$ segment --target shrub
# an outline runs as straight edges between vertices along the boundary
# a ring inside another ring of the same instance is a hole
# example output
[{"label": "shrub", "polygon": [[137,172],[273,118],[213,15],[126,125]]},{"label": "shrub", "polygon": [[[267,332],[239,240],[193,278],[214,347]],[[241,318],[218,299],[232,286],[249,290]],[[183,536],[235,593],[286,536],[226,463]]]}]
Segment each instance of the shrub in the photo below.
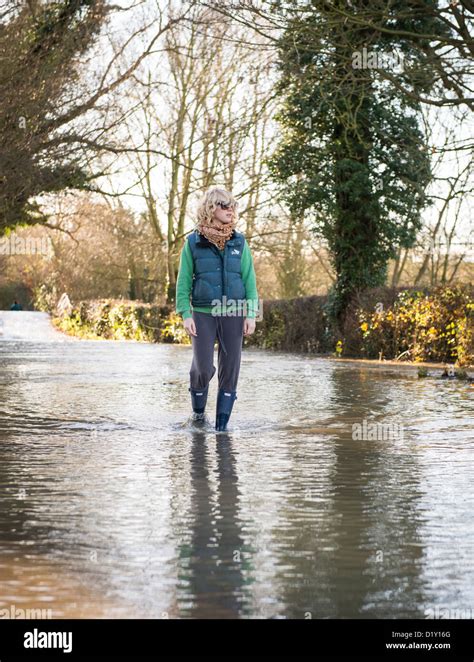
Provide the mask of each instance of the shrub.
[{"label": "shrub", "polygon": [[472,293],[466,288],[456,287],[439,287],[429,292],[419,291],[404,291],[399,294],[394,304],[390,308],[377,311],[358,310],[360,353],[369,358],[377,358],[381,355],[385,358],[412,360],[416,362],[436,361],[468,365],[474,362],[473,323],[474,318]]}]

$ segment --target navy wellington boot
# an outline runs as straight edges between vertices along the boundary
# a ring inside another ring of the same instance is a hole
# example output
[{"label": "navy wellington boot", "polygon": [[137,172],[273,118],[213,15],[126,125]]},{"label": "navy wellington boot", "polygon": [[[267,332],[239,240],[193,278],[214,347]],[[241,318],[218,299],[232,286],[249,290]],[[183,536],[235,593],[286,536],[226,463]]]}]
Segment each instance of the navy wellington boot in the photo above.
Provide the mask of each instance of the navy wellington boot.
[{"label": "navy wellington boot", "polygon": [[237,399],[236,391],[226,391],[222,389],[218,389],[218,393],[216,411],[216,431],[225,431],[227,428],[227,424],[230,417],[235,399]]},{"label": "navy wellington boot", "polygon": [[192,389],[190,386],[188,389],[191,395],[192,406],[193,410],[193,420],[200,421],[204,421],[205,416],[204,413],[207,401],[209,385],[204,389]]}]

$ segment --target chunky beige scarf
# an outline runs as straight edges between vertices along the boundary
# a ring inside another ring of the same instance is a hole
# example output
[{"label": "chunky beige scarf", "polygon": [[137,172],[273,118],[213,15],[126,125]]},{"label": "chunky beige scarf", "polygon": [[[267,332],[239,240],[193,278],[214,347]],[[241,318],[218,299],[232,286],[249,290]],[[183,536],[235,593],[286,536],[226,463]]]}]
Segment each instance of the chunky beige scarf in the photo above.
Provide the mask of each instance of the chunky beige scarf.
[{"label": "chunky beige scarf", "polygon": [[202,224],[197,226],[198,231],[207,238],[210,242],[214,244],[221,250],[223,250],[226,242],[231,236],[236,224],[235,220],[229,223],[224,223],[214,218],[209,221],[209,224]]}]

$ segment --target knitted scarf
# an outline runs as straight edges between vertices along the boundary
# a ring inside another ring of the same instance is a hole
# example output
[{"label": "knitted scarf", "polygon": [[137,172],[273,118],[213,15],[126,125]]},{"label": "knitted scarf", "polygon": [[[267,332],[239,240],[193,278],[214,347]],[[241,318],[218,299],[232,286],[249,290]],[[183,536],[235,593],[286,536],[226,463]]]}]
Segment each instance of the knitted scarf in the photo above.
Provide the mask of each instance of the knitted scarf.
[{"label": "knitted scarf", "polygon": [[226,242],[231,236],[236,224],[234,219],[231,223],[224,223],[216,219],[212,218],[208,224],[201,224],[197,226],[198,231],[207,238],[210,242],[214,244],[221,250],[223,250]]}]

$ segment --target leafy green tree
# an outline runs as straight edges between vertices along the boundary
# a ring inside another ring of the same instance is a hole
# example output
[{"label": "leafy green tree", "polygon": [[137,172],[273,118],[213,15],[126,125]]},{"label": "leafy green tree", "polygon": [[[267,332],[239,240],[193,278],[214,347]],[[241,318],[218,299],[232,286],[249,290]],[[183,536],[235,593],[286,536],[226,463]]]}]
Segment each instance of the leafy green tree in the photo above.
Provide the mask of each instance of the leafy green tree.
[{"label": "leafy green tree", "polygon": [[[292,213],[310,218],[314,232],[327,240],[337,279],[332,295],[332,315],[342,326],[346,310],[359,291],[385,283],[387,263],[399,247],[408,247],[415,242],[422,209],[430,203],[424,191],[431,179],[430,158],[419,119],[420,109],[419,95],[431,90],[436,81],[435,70],[424,57],[425,35],[447,30],[435,13],[425,16],[406,1],[384,3],[384,12],[374,17],[374,28],[367,19],[372,5],[366,0],[338,0],[310,4],[286,3],[287,25],[278,43],[280,76],[277,89],[284,101],[277,118],[281,125],[281,140],[268,162]],[[425,0],[427,5],[436,5],[436,0]],[[400,82],[407,93],[400,93]],[[384,77],[377,74],[383,67]]]}]

